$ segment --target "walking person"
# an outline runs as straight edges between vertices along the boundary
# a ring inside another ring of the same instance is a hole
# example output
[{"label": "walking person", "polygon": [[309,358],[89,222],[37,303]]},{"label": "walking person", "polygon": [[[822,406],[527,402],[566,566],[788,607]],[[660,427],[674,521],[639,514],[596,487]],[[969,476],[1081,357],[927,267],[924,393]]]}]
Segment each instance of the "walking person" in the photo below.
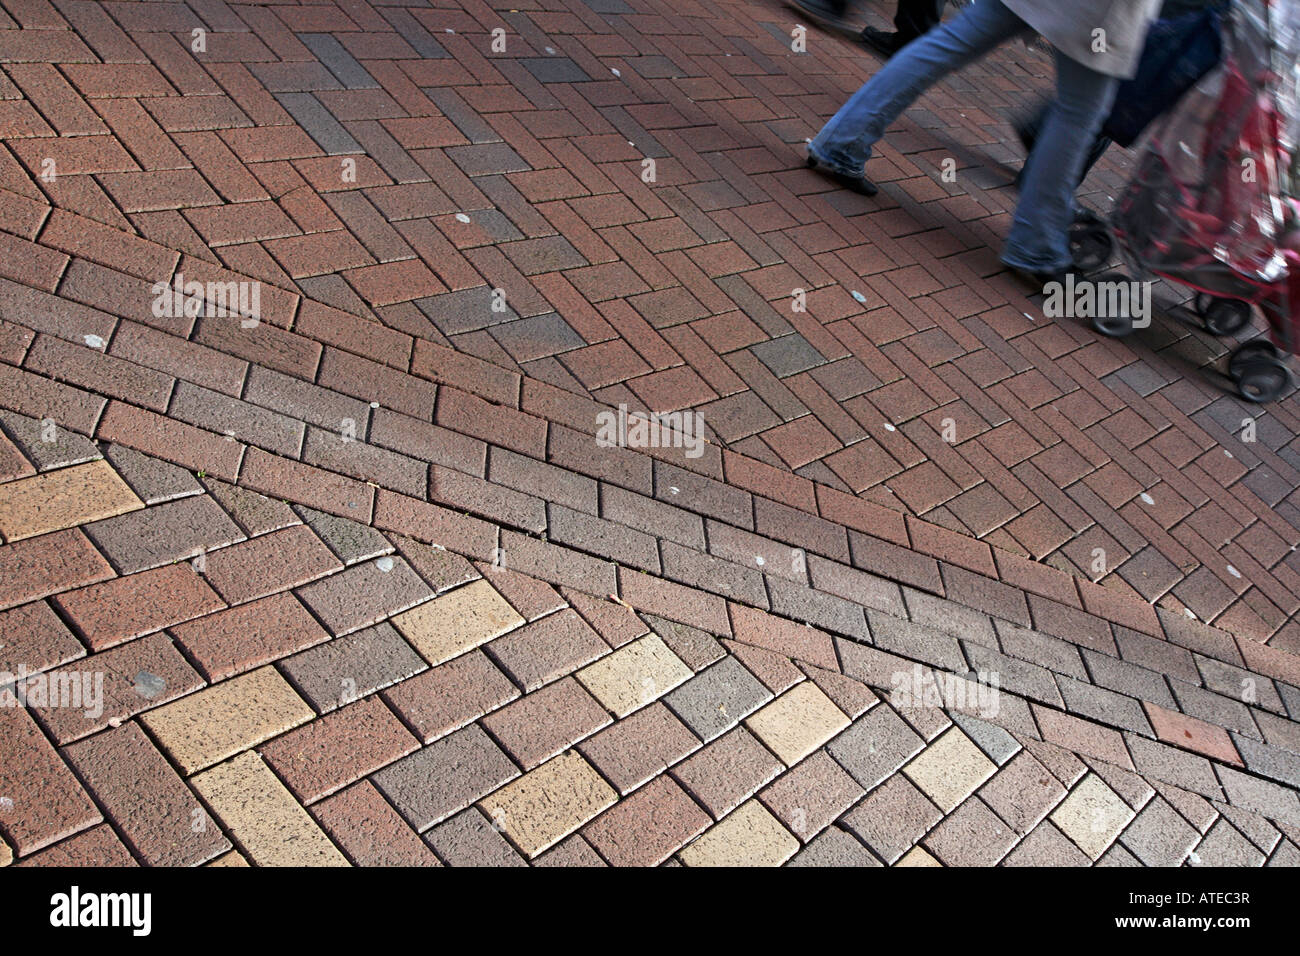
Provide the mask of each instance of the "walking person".
[{"label": "walking person", "polygon": [[[867,26],[862,29],[859,36],[861,41],[874,49],[887,59],[904,46],[939,24],[945,0],[898,0],[894,20],[895,32],[890,32]],[[841,28],[846,28],[845,17],[853,0],[790,0],[792,5],[816,18]]]},{"label": "walking person", "polygon": [[928,32],[940,23],[944,0],[898,0],[894,21],[895,32],[889,33],[866,25],[861,32],[860,39],[887,59],[903,47]]},{"label": "walking person", "polygon": [[[1115,97],[1115,106],[1090,146],[1079,176],[1078,186],[1113,141],[1126,148],[1132,145],[1150,123],[1174,105],[1178,98],[1219,62],[1221,51],[1219,33],[1221,17],[1227,14],[1230,0],[1163,0],[1157,19],[1147,33],[1136,76],[1122,83]],[[1013,127],[1027,155],[1031,154],[1052,103],[1045,98],[1034,110],[1013,121]],[[1077,208],[1076,217],[1087,214],[1086,210]],[[1020,184],[1024,168],[1015,181]]]},{"label": "walking person", "polygon": [[829,120],[808,146],[808,165],[865,195],[874,195],[878,188],[864,175],[863,166],[890,123],[941,77],[978,59],[1009,40],[1037,31],[1055,48],[1057,91],[1028,165],[1011,230],[1002,253],[1003,263],[1038,280],[1056,277],[1072,266],[1067,233],[1072,218],[1074,188],[1088,149],[1109,112],[1120,80],[1134,76],[1148,26],[1155,17],[1160,0],[980,0],[902,49]]}]

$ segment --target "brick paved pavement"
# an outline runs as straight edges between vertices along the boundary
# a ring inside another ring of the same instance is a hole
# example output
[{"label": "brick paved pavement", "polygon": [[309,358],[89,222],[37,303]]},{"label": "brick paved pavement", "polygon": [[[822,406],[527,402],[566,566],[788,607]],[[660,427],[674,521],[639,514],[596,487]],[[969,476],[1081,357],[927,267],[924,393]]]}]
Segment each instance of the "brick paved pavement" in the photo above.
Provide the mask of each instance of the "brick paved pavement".
[{"label": "brick paved pavement", "polygon": [[[0,245],[0,670],[25,669],[30,708],[0,707],[0,863],[399,863],[1284,864],[1300,862],[1300,642],[1297,638],[1295,400],[1248,410],[1211,373],[1223,345],[1168,321],[1122,344],[1044,315],[995,264],[1011,201],[1007,115],[1044,84],[1045,62],[1012,49],[938,87],[894,132],[869,171],[885,185],[874,201],[841,192],[800,169],[798,144],[876,62],[849,43],[814,31],[806,55],[789,51],[790,13],[772,3],[656,4],[642,0],[552,0],[542,5],[115,3],[0,0]],[[710,440],[694,458],[682,448],[598,446],[598,413],[617,405],[701,414]],[[158,290],[183,281],[257,283],[260,322],[158,306]],[[102,679],[102,708],[45,707],[38,697],[56,674]],[[1088,186],[1101,205],[1122,181],[1122,168],[1105,164]]]}]

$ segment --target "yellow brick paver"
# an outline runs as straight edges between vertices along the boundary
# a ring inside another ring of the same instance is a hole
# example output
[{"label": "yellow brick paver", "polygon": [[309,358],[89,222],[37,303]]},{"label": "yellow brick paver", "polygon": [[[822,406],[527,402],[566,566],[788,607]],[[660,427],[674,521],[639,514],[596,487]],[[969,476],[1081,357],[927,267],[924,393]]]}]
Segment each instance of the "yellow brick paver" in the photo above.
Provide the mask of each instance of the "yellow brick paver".
[{"label": "yellow brick paver", "polygon": [[650,634],[635,641],[577,672],[577,678],[601,703],[620,718],[651,702],[693,676],[693,672],[667,646],[657,634]]},{"label": "yellow brick paver", "polygon": [[108,462],[102,459],[0,484],[0,534],[9,542],[80,525],[142,508],[144,504],[130,489]]},{"label": "yellow brick paver", "polygon": [[255,863],[262,866],[349,866],[348,861],[258,755],[250,751],[194,777],[192,784]]},{"label": "yellow brick paver", "polygon": [[394,617],[391,621],[431,666],[436,666],[477,647],[525,623],[523,618],[484,580],[480,579]]},{"label": "yellow brick paver", "polygon": [[232,850],[205,864],[206,866],[213,867],[249,867],[250,865],[244,857],[238,851]]},{"label": "yellow brick paver", "polygon": [[893,865],[900,867],[942,867],[941,863],[927,851],[919,845],[914,847]]},{"label": "yellow brick paver", "polygon": [[528,857],[536,856],[616,802],[617,794],[580,754],[571,751],[545,763],[480,801],[479,806]]},{"label": "yellow brick paver", "polygon": [[799,850],[799,841],[758,800],[750,800],[738,808],[680,852],[680,861],[689,866],[779,866]]},{"label": "yellow brick paver", "polygon": [[915,757],[902,771],[947,815],[997,771],[997,767],[971,739],[957,727],[953,726]]},{"label": "yellow brick paver", "polygon": [[804,758],[848,726],[851,721],[812,681],[802,681],[749,717],[746,722],[750,730],[787,765],[791,766]]},{"label": "yellow brick paver", "polygon": [[1050,819],[1094,860],[1100,856],[1135,816],[1135,812],[1096,773],[1089,773],[1050,815]]},{"label": "yellow brick paver", "polygon": [[141,720],[189,775],[314,718],[314,712],[272,666],[264,667],[187,696],[142,716]]}]

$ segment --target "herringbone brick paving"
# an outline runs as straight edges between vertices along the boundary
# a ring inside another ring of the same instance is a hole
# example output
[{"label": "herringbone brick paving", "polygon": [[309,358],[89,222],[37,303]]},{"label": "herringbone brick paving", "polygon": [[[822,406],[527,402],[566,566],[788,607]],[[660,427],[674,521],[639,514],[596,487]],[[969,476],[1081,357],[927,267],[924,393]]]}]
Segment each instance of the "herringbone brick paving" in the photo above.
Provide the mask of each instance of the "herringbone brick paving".
[{"label": "herringbone brick paving", "polygon": [[[872,67],[864,51],[822,33],[791,54],[787,10],[766,4],[558,3],[496,11],[484,5],[4,3],[0,257],[0,669],[105,674],[105,710],[93,720],[56,708],[5,709],[0,852],[25,862],[498,863],[1294,863],[1300,855],[1300,667],[1295,640],[1294,400],[1246,410],[1205,374],[1223,347],[1184,326],[1160,322],[1135,342],[1113,343],[1042,313],[997,268],[994,252],[1011,204],[1003,117],[1043,84],[1044,62],[1010,50],[942,85],[890,137],[870,171],[887,185],[877,201],[846,196],[799,169],[798,145]],[[698,459],[677,448],[601,448],[593,439],[598,413],[621,402],[635,409],[700,411],[711,439]],[[177,273],[194,282],[259,282],[260,322],[153,307]],[[1123,182],[1115,165],[1090,180],[1099,204]],[[999,681],[996,706],[978,707],[976,675]]]},{"label": "herringbone brick paving", "polygon": [[[45,574],[5,575],[3,668],[28,667],[29,707],[6,707],[0,827],[19,864],[615,864],[1028,865],[1125,864],[1291,865],[1300,862],[1295,677],[1287,654],[1259,659],[1262,674],[1206,656],[1231,644],[1228,635],[1167,617],[1165,637],[1150,637],[1077,610],[1076,635],[1091,633],[1101,652],[845,567],[898,602],[858,634],[808,626],[683,585],[633,586],[614,565],[553,543],[512,546],[512,531],[481,521],[493,562],[424,542],[424,526],[382,530],[247,490],[111,444],[104,459],[39,466],[15,448],[22,476],[0,485],[0,506],[46,475],[87,483],[81,513],[57,512],[68,528],[13,541],[0,555],[20,571],[39,561]],[[151,516],[179,551],[153,569],[120,573],[112,526]],[[104,674],[103,713],[87,715],[37,698],[38,688],[84,673]],[[128,488],[115,517],[100,517],[103,487]],[[207,519],[185,537],[173,517],[179,504]],[[443,511],[435,535],[478,520]],[[681,622],[714,618],[712,630]]]}]

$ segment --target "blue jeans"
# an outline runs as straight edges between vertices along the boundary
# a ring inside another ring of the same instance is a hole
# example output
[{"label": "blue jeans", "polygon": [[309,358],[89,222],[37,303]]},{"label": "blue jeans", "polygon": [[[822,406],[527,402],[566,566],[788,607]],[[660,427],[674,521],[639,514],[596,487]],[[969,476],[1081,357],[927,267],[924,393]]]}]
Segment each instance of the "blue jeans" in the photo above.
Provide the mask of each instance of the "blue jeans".
[{"label": "blue jeans", "polygon": [[[1067,231],[1073,217],[1073,194],[1089,147],[1109,112],[1120,80],[1095,71],[1057,52],[1057,91],[1025,171],[1017,211],[1001,257],[1005,264],[1031,272],[1057,273],[1071,265]],[[1029,27],[999,0],[978,0],[956,17],[905,46],[846,102],[810,143],[809,152],[819,162],[845,175],[859,176],[875,142],[910,104],[942,77],[978,59],[1006,41],[1029,32]]]}]

